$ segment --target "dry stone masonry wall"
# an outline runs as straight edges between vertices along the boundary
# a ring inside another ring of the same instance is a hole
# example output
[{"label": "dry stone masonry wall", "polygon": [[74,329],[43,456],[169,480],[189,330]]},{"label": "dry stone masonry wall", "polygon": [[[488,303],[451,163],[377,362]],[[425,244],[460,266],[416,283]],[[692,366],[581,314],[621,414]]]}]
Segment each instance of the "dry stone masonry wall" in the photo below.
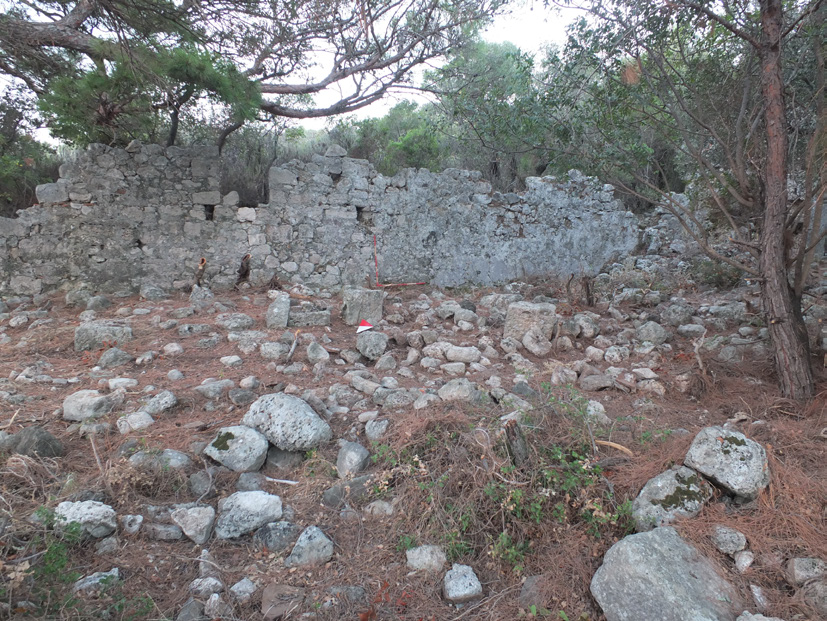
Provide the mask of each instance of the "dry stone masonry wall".
[{"label": "dry stone masonry wall", "polygon": [[272,168],[269,174],[270,202],[253,207],[239,205],[237,193],[220,194],[220,157],[213,147],[176,148],[134,144],[124,150],[94,144],[73,162],[62,165],[58,182],[37,187],[39,204],[20,212],[18,219],[0,219],[0,294],[33,294],[82,286],[102,292],[138,291],[147,284],[167,289],[190,286],[199,257],[207,258],[206,284],[219,288],[232,285],[240,257],[250,251],[253,284],[265,284],[275,272],[280,280],[331,289],[374,281],[374,235],[381,282],[426,282],[439,286],[484,285],[543,274],[596,273],[607,261],[630,254],[639,241],[639,221],[615,199],[611,188],[573,171],[565,182],[548,177],[528,179],[525,193],[498,194],[477,172],[447,170],[441,173],[409,169],[389,178],[378,173],[367,161],[347,158],[342,148],[331,147],[325,156]]}]

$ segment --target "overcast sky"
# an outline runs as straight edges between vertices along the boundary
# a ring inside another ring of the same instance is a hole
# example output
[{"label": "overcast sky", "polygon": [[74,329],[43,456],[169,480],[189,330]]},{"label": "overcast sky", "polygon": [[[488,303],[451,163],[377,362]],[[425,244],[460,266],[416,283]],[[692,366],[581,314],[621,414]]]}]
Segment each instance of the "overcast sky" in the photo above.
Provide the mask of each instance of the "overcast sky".
[{"label": "overcast sky", "polygon": [[[536,54],[550,43],[562,44],[565,39],[565,28],[579,13],[573,9],[561,10],[544,7],[542,0],[517,0],[508,15],[499,16],[489,28],[484,31],[482,35],[484,40],[494,43],[512,42],[525,52]],[[425,96],[407,93],[391,93],[377,103],[357,111],[353,116],[359,119],[382,116],[397,103],[405,99],[426,101]],[[297,122],[306,129],[322,129],[331,121],[335,124],[337,117],[332,118],[306,119]],[[318,102],[323,104],[328,97],[332,104],[336,99],[331,92],[327,98],[319,95]]]},{"label": "overcast sky", "polygon": [[[495,43],[510,42],[516,45],[525,52],[536,53],[550,43],[563,43],[566,25],[579,14],[573,10],[562,11],[545,7],[542,0],[515,0],[509,14],[498,17],[490,27],[483,32],[484,40]],[[404,99],[410,99],[426,101],[423,96],[406,92],[402,94],[390,94],[377,103],[360,110],[354,115],[358,118],[378,117],[383,115],[394,105]],[[300,120],[298,123],[308,129],[323,129],[330,120],[325,118]],[[324,105],[327,99],[331,103],[337,99],[333,92],[327,96],[319,95],[317,103]],[[50,142],[47,129],[38,131],[38,139]]]}]

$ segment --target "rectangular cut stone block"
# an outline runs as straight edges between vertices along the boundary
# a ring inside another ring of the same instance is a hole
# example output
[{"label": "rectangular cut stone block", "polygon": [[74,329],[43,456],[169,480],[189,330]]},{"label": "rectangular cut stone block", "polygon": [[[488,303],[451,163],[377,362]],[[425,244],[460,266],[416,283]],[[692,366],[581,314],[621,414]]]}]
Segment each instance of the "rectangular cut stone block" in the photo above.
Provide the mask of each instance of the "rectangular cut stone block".
[{"label": "rectangular cut stone block", "polygon": [[221,203],[221,194],[217,191],[211,191],[207,192],[196,192],[192,194],[192,200],[194,204],[211,205],[217,205]]},{"label": "rectangular cut stone block", "polygon": [[287,326],[294,327],[325,326],[329,326],[331,322],[331,314],[329,309],[319,310],[313,310],[291,309]]}]

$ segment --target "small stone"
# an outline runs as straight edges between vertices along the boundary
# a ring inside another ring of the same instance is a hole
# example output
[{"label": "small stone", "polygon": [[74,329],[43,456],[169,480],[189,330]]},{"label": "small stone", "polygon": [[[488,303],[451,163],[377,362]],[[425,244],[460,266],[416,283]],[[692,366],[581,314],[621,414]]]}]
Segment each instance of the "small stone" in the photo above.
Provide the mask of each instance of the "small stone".
[{"label": "small stone", "polygon": [[734,557],[736,568],[739,573],[745,573],[752,565],[755,559],[754,555],[751,551],[743,550],[735,553]]},{"label": "small stone", "polygon": [[596,374],[580,378],[578,382],[582,390],[591,392],[614,387],[614,381],[610,376],[601,374]]},{"label": "small stone", "polygon": [[336,464],[337,471],[340,478],[345,479],[351,475],[361,472],[367,467],[370,462],[370,455],[369,451],[359,444],[354,442],[344,442],[339,451]]},{"label": "small stone", "polygon": [[240,604],[245,604],[251,599],[257,588],[254,582],[248,578],[245,577],[230,587],[230,592],[233,598]]},{"label": "small stone", "polygon": [[201,598],[208,598],[213,594],[223,592],[225,587],[221,580],[215,577],[205,577],[203,578],[197,578],[192,581],[189,586],[189,592],[195,596]]},{"label": "small stone", "polygon": [[160,541],[176,541],[182,539],[183,535],[183,531],[178,525],[171,524],[148,523],[144,525],[143,530],[144,534],[151,539],[154,539]]},{"label": "small stone", "polygon": [[112,535],[101,540],[95,544],[95,553],[100,556],[102,556],[116,553],[120,547],[120,542],[117,536]]},{"label": "small stone", "polygon": [[433,573],[437,573],[441,571],[447,561],[445,553],[440,546],[434,545],[423,545],[406,550],[407,567],[413,571],[425,571]]},{"label": "small stone", "polygon": [[713,542],[718,550],[723,553],[732,556],[738,552],[745,549],[747,542],[745,535],[735,529],[724,526],[716,526],[712,538]]},{"label": "small stone", "polygon": [[152,397],[147,403],[140,408],[143,412],[153,416],[167,412],[176,406],[178,403],[176,396],[171,391],[165,390]]},{"label": "small stone", "polygon": [[332,558],[334,546],[332,541],[326,537],[322,531],[316,526],[310,526],[303,531],[296,543],[291,553],[285,560],[285,567],[310,566],[324,564]]},{"label": "small stone", "polygon": [[790,584],[794,586],[800,586],[812,580],[823,578],[827,578],[827,562],[821,559],[815,558],[793,558],[787,563],[786,572],[787,579]]},{"label": "small stone", "polygon": [[306,353],[307,359],[310,364],[315,364],[321,362],[325,362],[330,359],[330,354],[318,343],[314,341],[310,343],[307,347]]},{"label": "small stone", "polygon": [[230,368],[238,367],[243,364],[243,360],[239,356],[235,355],[228,356],[220,357],[221,364]]},{"label": "small stone", "polygon": [[256,531],[253,537],[254,541],[262,545],[269,551],[277,554],[285,550],[295,542],[302,530],[300,526],[287,521],[276,521],[264,525]]},{"label": "small stone", "polygon": [[107,369],[117,367],[131,362],[135,359],[130,354],[116,347],[111,347],[101,355],[96,365],[106,370]]},{"label": "small stone", "polygon": [[387,420],[371,420],[366,423],[365,428],[365,434],[368,440],[375,442],[380,440],[386,433],[391,421]]},{"label": "small stone", "polygon": [[119,521],[123,532],[130,535],[135,534],[139,531],[144,520],[143,516],[139,515],[124,515],[119,517]]},{"label": "small stone", "polygon": [[443,582],[443,594],[446,600],[453,604],[462,604],[479,599],[482,595],[482,585],[473,570],[470,566],[454,563],[451,570],[446,573]]},{"label": "small stone", "polygon": [[184,348],[178,343],[173,343],[165,344],[162,350],[165,356],[176,356],[184,353]]},{"label": "small stone", "polygon": [[116,567],[107,572],[97,572],[81,579],[75,582],[72,591],[83,593],[87,595],[100,592],[108,586],[111,586],[119,580],[120,576],[119,569]]},{"label": "small stone", "polygon": [[357,350],[369,360],[376,360],[385,352],[388,342],[388,336],[382,333],[371,331],[361,333],[357,337]]},{"label": "small stone", "polygon": [[221,510],[215,529],[216,536],[222,539],[232,539],[253,531],[267,523],[278,520],[282,515],[282,503],[280,497],[260,491],[236,492],[223,501],[219,506]]},{"label": "small stone", "polygon": [[636,331],[635,336],[638,341],[643,342],[649,342],[655,345],[660,345],[666,342],[669,336],[667,331],[659,324],[653,321],[649,321],[640,326]]},{"label": "small stone", "polygon": [[83,532],[95,538],[107,537],[116,530],[116,515],[114,510],[108,505],[92,500],[79,502],[62,502],[55,508],[56,526],[63,528],[70,523],[78,523],[81,527]]},{"label": "small stone", "polygon": [[184,534],[196,544],[203,545],[210,538],[215,520],[215,510],[209,506],[195,507],[187,509],[183,508],[173,511],[171,515],[172,520],[183,530]]}]

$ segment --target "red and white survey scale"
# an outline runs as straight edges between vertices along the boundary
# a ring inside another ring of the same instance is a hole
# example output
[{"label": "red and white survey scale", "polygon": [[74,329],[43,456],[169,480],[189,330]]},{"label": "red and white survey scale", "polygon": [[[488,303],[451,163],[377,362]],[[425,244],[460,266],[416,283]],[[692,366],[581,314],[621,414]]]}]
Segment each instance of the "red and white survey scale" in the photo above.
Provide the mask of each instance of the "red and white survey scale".
[{"label": "red and white survey scale", "polygon": [[357,328],[357,334],[369,330],[373,328],[373,325],[368,322],[364,320],[362,320]]}]

